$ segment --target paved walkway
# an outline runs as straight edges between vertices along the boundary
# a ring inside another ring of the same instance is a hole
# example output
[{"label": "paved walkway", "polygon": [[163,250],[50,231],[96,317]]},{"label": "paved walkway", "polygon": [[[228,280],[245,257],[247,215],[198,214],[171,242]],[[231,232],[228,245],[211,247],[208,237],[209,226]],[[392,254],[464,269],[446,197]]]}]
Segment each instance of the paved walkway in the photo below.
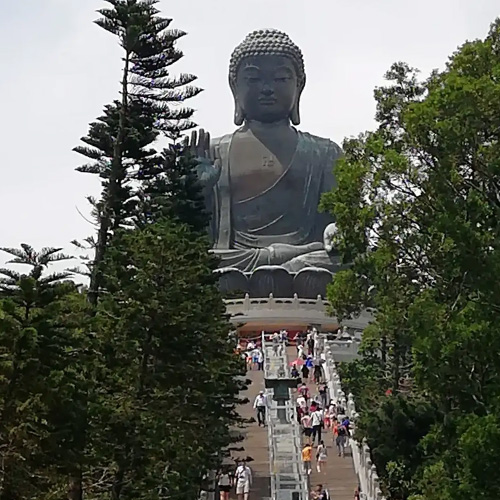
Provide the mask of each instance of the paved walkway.
[{"label": "paved walkway", "polygon": [[[328,455],[328,460],[325,468],[324,466],[321,473],[316,472],[315,450],[313,454],[313,464],[310,482],[312,488],[318,484],[322,484],[328,491],[332,500],[352,500],[354,496],[354,492],[358,484],[358,480],[354,468],[350,447],[346,448],[344,458],[338,457],[331,430],[325,428],[322,438],[327,447]],[[311,396],[315,395],[317,391],[317,386],[311,381],[307,381]],[[289,359],[295,359],[295,347],[293,351],[289,350]]]},{"label": "paved walkway", "polygon": [[[241,431],[245,437],[244,442],[235,446],[242,446],[245,450],[242,452],[233,452],[234,458],[240,457],[243,458],[249,456],[254,459],[249,464],[253,474],[253,484],[250,495],[250,500],[260,500],[264,498],[270,497],[270,472],[268,442],[267,428],[261,427],[256,422]],[[263,371],[249,370],[246,377],[253,381],[241,396],[249,399],[249,403],[241,407],[239,412],[242,417],[247,418],[254,417],[256,420],[256,414],[253,408],[254,401],[260,390],[264,390],[264,380]],[[231,494],[231,498],[236,498],[234,488]]]},{"label": "paved walkway", "polygon": [[[317,473],[315,461],[313,463],[313,471],[311,475],[311,487],[321,483],[329,492],[332,500],[352,500],[358,483],[353,464],[350,449],[346,448],[345,458],[338,457],[330,429],[325,429],[323,439],[328,449],[328,461],[321,473]],[[270,497],[270,471],[267,428],[259,427],[256,422],[241,431],[245,438],[239,446],[245,447],[243,452],[233,452],[233,458],[251,456],[254,460],[249,462],[254,478],[250,500],[259,500]],[[254,400],[259,391],[264,389],[263,371],[249,370],[247,376],[252,382],[242,396],[249,399],[249,403],[241,407],[240,414],[245,418],[257,417],[253,408]],[[316,393],[318,387],[311,381],[307,381],[312,396]],[[290,360],[295,358],[296,348],[289,347],[287,353]],[[234,488],[230,498],[236,498]]]}]

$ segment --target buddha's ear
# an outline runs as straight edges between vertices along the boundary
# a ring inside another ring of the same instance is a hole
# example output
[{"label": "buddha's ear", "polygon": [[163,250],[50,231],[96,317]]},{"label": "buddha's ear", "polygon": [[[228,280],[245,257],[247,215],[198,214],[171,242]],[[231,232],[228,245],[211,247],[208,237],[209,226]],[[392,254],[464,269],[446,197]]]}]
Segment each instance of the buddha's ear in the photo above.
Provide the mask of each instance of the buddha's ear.
[{"label": "buddha's ear", "polygon": [[243,109],[239,102],[237,94],[235,82],[230,77],[229,80],[230,88],[233,95],[235,108],[234,111],[234,122],[236,126],[241,126],[243,123],[245,118]]},{"label": "buddha's ear", "polygon": [[292,108],[290,116],[290,119],[293,125],[299,125],[301,120],[300,119],[300,100],[305,84],[305,78],[304,80],[299,86],[297,95],[294,107]]},{"label": "buddha's ear", "polygon": [[300,123],[300,113],[299,109],[300,105],[300,97],[298,97],[296,102],[291,112],[291,114],[290,118],[293,125],[299,125]]},{"label": "buddha's ear", "polygon": [[244,113],[243,109],[239,103],[238,99],[235,97],[234,101],[235,101],[234,122],[236,126],[240,126],[243,124],[244,120]]}]

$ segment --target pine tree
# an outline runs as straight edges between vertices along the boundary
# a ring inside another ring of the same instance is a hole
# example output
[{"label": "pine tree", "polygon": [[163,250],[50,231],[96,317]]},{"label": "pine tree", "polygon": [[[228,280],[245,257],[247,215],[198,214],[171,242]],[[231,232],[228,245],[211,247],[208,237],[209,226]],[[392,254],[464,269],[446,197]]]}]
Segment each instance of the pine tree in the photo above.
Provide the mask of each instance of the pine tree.
[{"label": "pine tree", "polygon": [[92,305],[97,305],[99,291],[102,285],[102,263],[107,247],[114,232],[126,222],[134,202],[134,195],[129,184],[139,170],[161,159],[150,147],[160,132],[177,141],[181,133],[194,125],[190,119],[194,110],[178,105],[201,91],[190,84],[197,78],[192,75],[182,74],[176,78],[170,77],[170,66],[182,57],[182,52],[176,48],[176,43],[185,33],[179,30],[168,29],[172,20],[160,16],[156,6],[158,0],[106,0],[112,7],[98,10],[102,17],[95,23],[117,37],[123,50],[123,68],[121,82],[121,100],[106,108],[105,115],[90,127],[89,135],[81,140],[89,146],[78,147],[74,150],[93,160],[91,164],[80,167],[80,171],[100,175],[103,180],[103,192],[100,200],[94,203],[98,227],[89,291],[89,299]]},{"label": "pine tree", "polygon": [[174,143],[162,153],[160,162],[151,165],[141,170],[138,177],[141,183],[138,193],[140,201],[138,206],[136,224],[140,227],[167,217],[189,225],[192,229],[201,233],[205,233],[210,221],[210,215],[205,202],[205,197],[198,176],[198,160],[194,157],[189,149],[179,143]]},{"label": "pine tree", "polygon": [[230,427],[240,422],[236,412],[238,393],[242,386],[235,375],[241,374],[241,361],[234,354],[225,313],[225,307],[216,286],[215,261],[208,251],[208,241],[188,226],[164,219],[140,230],[124,231],[116,237],[108,252],[106,261],[108,293],[101,300],[96,318],[103,356],[101,379],[102,387],[97,404],[100,412],[91,418],[95,421],[92,446],[102,461],[94,475],[101,478],[103,470],[114,471],[89,494],[101,499],[109,490],[113,499],[197,498],[202,476],[208,470],[218,465],[223,448],[232,442]]},{"label": "pine tree", "polygon": [[31,266],[30,272],[25,274],[9,269],[0,269],[0,390],[0,499],[13,500],[28,498],[51,498],[63,496],[81,445],[76,428],[85,411],[85,395],[89,387],[89,379],[87,375],[89,339],[83,330],[86,302],[73,283],[67,281],[68,272],[45,274],[51,263],[65,260],[67,256],[60,253],[60,249],[45,248],[38,252],[28,245],[23,244],[21,249],[1,249],[14,257],[8,264]]}]

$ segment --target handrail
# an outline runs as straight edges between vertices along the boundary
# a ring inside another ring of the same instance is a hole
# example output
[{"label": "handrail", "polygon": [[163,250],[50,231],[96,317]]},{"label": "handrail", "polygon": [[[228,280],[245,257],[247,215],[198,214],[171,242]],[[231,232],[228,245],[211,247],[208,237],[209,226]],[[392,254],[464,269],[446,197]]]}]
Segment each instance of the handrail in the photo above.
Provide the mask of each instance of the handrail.
[{"label": "handrail", "polygon": [[[365,439],[361,444],[351,436],[349,439],[355,470],[359,480],[362,500],[386,500],[380,489],[379,477],[371,458],[371,451]],[[325,347],[322,356],[325,361],[323,366],[330,396],[333,399],[341,404],[345,409],[347,415],[352,423],[352,428],[355,429],[356,422],[359,416],[356,410],[353,394],[349,394],[347,397],[342,389],[340,378],[338,374],[332,348],[332,341],[325,340]]]},{"label": "handrail", "polygon": [[[272,399],[273,389],[267,389],[266,394],[270,403],[270,407],[266,417],[268,429],[269,454],[271,485],[271,499],[276,500],[308,500],[309,496],[307,477],[302,464],[301,455],[301,438],[300,427],[295,416],[295,409],[292,399],[284,402],[282,407]],[[285,345],[281,344],[277,355],[274,354],[273,344],[267,340],[263,334],[262,343],[264,358],[264,374],[266,379],[272,379],[288,377],[288,359]],[[278,416],[278,410],[285,412],[285,424]]]}]

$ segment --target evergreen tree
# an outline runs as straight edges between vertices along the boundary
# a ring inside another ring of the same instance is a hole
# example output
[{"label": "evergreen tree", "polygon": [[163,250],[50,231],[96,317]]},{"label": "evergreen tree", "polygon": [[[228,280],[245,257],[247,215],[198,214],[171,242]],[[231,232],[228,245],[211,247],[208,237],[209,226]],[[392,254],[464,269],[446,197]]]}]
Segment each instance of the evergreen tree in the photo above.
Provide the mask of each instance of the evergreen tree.
[{"label": "evergreen tree", "polygon": [[[427,81],[419,81],[416,72],[404,64],[396,64],[387,75],[392,84],[376,90],[378,129],[345,142],[346,155],[336,170],[338,187],[323,199],[323,205],[336,216],[339,229],[339,247],[353,266],[337,275],[328,293],[337,313],[347,315],[369,304],[376,309],[376,320],[367,337],[372,350],[387,351],[386,367],[392,372],[394,395],[401,400],[423,397],[435,411],[434,427],[419,429],[421,453],[402,457],[395,454],[404,446],[393,446],[395,455],[377,463],[390,498],[448,499],[499,498],[500,486],[492,470],[500,465],[499,456],[495,447],[499,426],[500,377],[498,316],[500,291],[496,277],[500,264],[499,187],[498,176],[500,146],[498,109],[500,92],[500,23],[497,19],[486,39],[466,43],[450,59],[445,70],[433,73]],[[368,411],[367,420],[376,420],[375,413],[393,407],[382,403],[386,397],[380,394]],[[401,470],[413,460],[403,495],[400,488]],[[381,429],[367,426],[367,438],[373,443],[379,439]],[[410,425],[418,425],[411,411],[405,413]],[[410,387],[408,394],[404,394],[403,387]]]},{"label": "evergreen tree", "polygon": [[186,225],[164,219],[139,230],[123,232],[115,238],[106,258],[106,280],[108,292],[101,300],[96,318],[103,357],[100,378],[102,385],[96,402],[100,412],[93,417],[92,447],[102,462],[92,475],[97,479],[105,470],[110,472],[89,494],[91,498],[109,498],[118,499],[197,498],[203,473],[219,464],[222,449],[232,442],[230,428],[240,422],[236,409],[239,391],[242,387],[236,376],[242,373],[241,363],[228,336],[229,326],[225,317],[225,307],[216,286],[214,258],[208,253],[208,241]]},{"label": "evergreen tree", "polygon": [[141,202],[138,207],[136,223],[139,227],[166,218],[170,218],[189,225],[192,229],[201,233],[206,231],[210,221],[210,214],[205,202],[205,196],[199,177],[199,161],[186,146],[176,142],[162,152],[162,160],[141,170],[139,176],[141,183],[138,195]]},{"label": "evergreen tree", "polygon": [[84,402],[89,380],[86,375],[89,340],[82,328],[85,316],[85,299],[67,279],[68,272],[47,274],[43,272],[53,263],[67,259],[58,249],[45,248],[38,252],[28,245],[23,244],[21,249],[1,249],[14,257],[9,263],[31,266],[29,274],[23,274],[10,269],[0,269],[0,389],[0,499],[5,500],[32,498],[55,498],[63,496],[81,445],[76,430],[85,410]]},{"label": "evergreen tree", "polygon": [[121,100],[105,108],[105,115],[90,127],[89,135],[81,140],[88,146],[77,147],[76,151],[91,159],[92,163],[80,167],[80,171],[99,175],[103,180],[102,198],[94,204],[98,227],[94,261],[92,265],[89,299],[93,306],[97,304],[99,290],[102,285],[102,271],[101,267],[110,238],[118,228],[123,226],[131,214],[134,197],[130,183],[139,170],[162,159],[150,147],[160,132],[177,141],[182,131],[192,128],[191,116],[194,110],[177,105],[199,93],[199,89],[190,84],[196,79],[193,75],[181,74],[177,79],[170,76],[170,66],[182,57],[182,53],[176,47],[176,43],[185,33],[181,31],[169,29],[172,20],[160,16],[156,6],[158,0],[106,0],[110,7],[99,11],[102,17],[95,23],[117,37],[123,50],[123,68],[121,82]]}]

